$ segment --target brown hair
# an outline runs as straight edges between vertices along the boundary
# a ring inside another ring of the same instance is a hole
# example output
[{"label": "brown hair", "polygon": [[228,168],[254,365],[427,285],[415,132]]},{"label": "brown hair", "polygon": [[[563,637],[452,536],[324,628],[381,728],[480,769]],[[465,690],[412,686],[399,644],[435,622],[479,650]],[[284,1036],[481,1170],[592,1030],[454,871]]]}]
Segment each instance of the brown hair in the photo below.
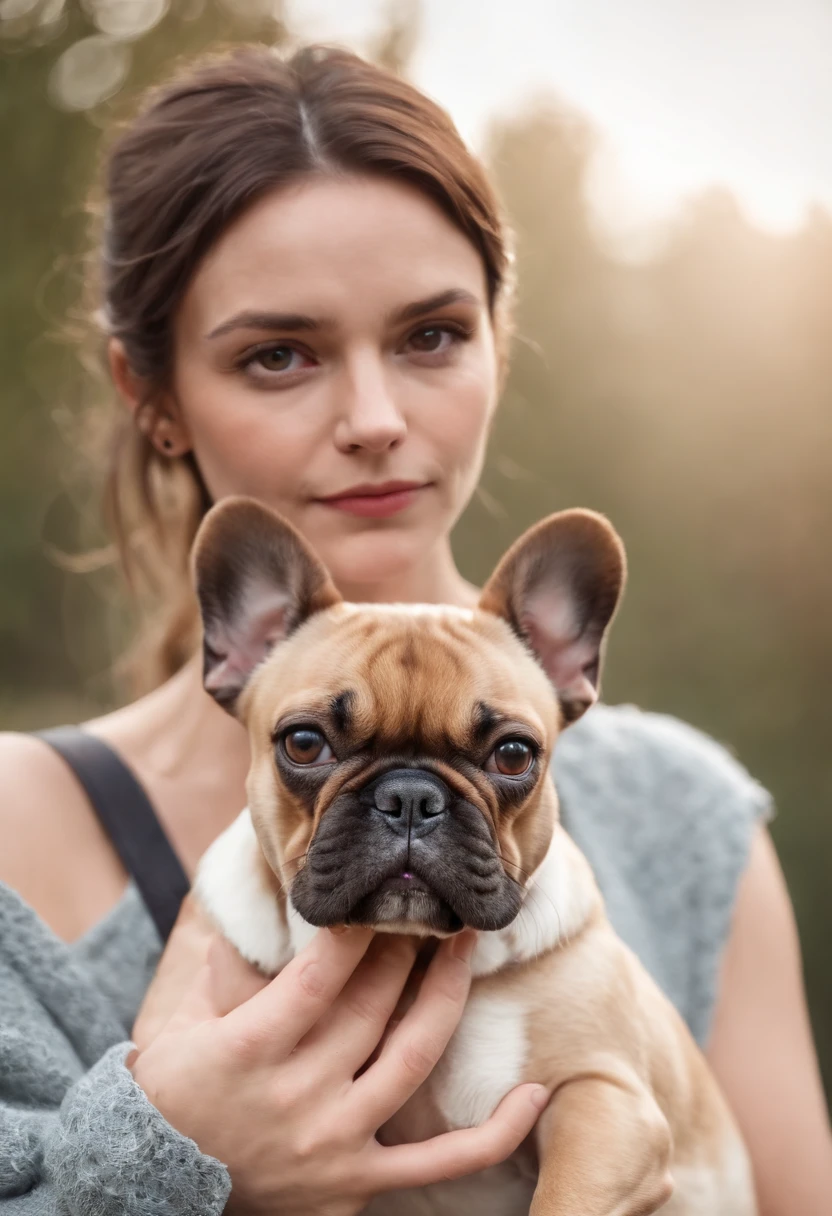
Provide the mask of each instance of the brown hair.
[{"label": "brown hair", "polygon": [[145,106],[118,136],[105,162],[98,313],[107,335],[121,340],[132,372],[144,383],[143,403],[135,419],[122,416],[112,440],[104,504],[128,586],[141,599],[154,599],[157,611],[126,658],[135,689],[153,687],[176,672],[198,644],[198,612],[188,573],[189,546],[211,501],[192,452],[174,460],[159,453],[148,437],[147,417],[172,374],[172,319],[197,265],[228,225],[259,197],[309,173],[335,171],[393,176],[411,184],[433,199],[470,240],[482,257],[498,344],[504,356],[509,290],[507,233],[497,200],[480,163],[467,149],[446,112],[406,81],[344,49],[308,45],[287,57],[268,47],[246,47],[198,61],[173,81],[151,92]]}]

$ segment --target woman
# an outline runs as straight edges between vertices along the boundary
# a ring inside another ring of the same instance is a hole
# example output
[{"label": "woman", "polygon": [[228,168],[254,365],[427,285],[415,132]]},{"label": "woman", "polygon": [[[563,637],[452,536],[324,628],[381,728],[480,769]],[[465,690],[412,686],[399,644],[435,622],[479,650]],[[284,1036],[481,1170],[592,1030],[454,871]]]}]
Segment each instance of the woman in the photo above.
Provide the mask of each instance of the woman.
[{"label": "woman", "polygon": [[[198,521],[211,501],[246,493],[278,509],[312,542],[346,599],[476,603],[477,593],[454,565],[448,536],[476,486],[505,364],[511,285],[506,233],[490,185],[443,112],[416,90],[345,52],[308,48],[287,59],[253,48],[199,66],[159,91],[117,141],[108,161],[101,306],[113,379],[129,410],[111,481],[123,556],[157,566],[168,615],[144,645],[146,665],[159,661],[159,687],[123,709],[83,725],[99,776],[121,758],[140,780],[165,832],[155,847],[175,886],[179,860],[189,877],[203,851],[244,805],[248,755],[244,731],[201,691],[196,608],[187,578],[187,552]],[[535,1122],[534,1087],[510,1093],[485,1127],[417,1145],[381,1148],[373,1133],[427,1075],[460,1016],[468,981],[465,959],[440,950],[414,1007],[375,1063],[374,1098],[358,1110],[351,1097],[352,1076],[378,1045],[413,958],[362,930],[324,933],[269,986],[215,941],[207,954],[203,929],[183,916],[170,942],[132,1051],[127,1037],[160,953],[159,891],[143,907],[115,847],[134,822],[109,800],[110,839],[65,764],[43,739],[9,735],[2,740],[4,783],[2,880],[19,894],[9,941],[30,940],[57,970],[73,965],[93,1017],[120,1019],[125,1033],[105,1029],[54,1088],[49,1118],[37,1125],[15,1117],[15,1094],[4,1095],[21,1165],[6,1193],[33,1195],[31,1210],[213,1212],[240,1212],[353,1213],[373,1193],[485,1167],[510,1153]],[[767,796],[717,745],[671,719],[598,706],[560,741],[554,766],[566,824],[595,867],[613,922],[676,1002],[705,1050],[747,1136],[764,1216],[827,1212],[832,1194],[832,1149],[805,1007],[792,912],[764,820]],[[86,780],[91,796],[106,803],[101,781]]]}]

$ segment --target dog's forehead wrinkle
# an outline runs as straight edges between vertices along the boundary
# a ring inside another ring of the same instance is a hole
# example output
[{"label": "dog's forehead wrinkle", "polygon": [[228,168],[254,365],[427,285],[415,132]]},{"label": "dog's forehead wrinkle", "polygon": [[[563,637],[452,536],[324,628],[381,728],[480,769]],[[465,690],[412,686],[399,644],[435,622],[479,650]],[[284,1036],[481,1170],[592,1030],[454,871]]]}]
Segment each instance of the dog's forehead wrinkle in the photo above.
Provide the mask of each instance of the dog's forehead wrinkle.
[{"label": "dog's forehead wrinkle", "polygon": [[475,703],[472,719],[472,734],[476,742],[485,739],[488,735],[501,721],[505,720],[505,715],[492,705],[481,699]]},{"label": "dog's forehead wrinkle", "polygon": [[349,730],[352,718],[352,705],[355,699],[355,691],[350,688],[345,688],[331,697],[329,711],[335,725],[343,734]]}]

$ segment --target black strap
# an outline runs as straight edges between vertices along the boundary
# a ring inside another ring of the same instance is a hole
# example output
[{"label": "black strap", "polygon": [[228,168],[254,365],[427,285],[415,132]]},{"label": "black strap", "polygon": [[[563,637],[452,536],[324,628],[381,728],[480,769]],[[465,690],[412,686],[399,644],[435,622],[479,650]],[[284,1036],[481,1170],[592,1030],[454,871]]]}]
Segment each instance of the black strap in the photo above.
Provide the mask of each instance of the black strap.
[{"label": "black strap", "polygon": [[163,941],[167,940],[190,884],[184,870],[165,833],[148,796],[132,771],[114,750],[97,737],[76,726],[60,726],[33,732],[60,754],[75,774],[128,872],[134,881]]}]

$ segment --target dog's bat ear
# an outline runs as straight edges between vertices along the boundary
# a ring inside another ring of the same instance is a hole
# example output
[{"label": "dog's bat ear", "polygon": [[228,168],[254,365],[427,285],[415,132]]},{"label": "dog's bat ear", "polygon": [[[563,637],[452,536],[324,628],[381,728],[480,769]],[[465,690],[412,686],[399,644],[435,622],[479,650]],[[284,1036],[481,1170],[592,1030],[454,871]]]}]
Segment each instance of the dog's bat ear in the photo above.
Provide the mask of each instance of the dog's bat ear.
[{"label": "dog's bat ear", "polygon": [[323,564],[296,530],[277,513],[250,498],[234,497],[223,499],[209,511],[201,523],[192,547],[191,566],[203,622],[203,677],[206,690],[232,714],[253,670],[277,643],[285,639],[309,616],[340,601],[340,596]]},{"label": "dog's bat ear", "polygon": [[482,592],[478,607],[503,617],[531,649],[555,687],[566,723],[576,720],[597,698],[604,635],[616,609],[627,576],[623,543],[609,522],[602,516],[587,510],[570,510],[549,516],[525,532],[504,555]]}]

